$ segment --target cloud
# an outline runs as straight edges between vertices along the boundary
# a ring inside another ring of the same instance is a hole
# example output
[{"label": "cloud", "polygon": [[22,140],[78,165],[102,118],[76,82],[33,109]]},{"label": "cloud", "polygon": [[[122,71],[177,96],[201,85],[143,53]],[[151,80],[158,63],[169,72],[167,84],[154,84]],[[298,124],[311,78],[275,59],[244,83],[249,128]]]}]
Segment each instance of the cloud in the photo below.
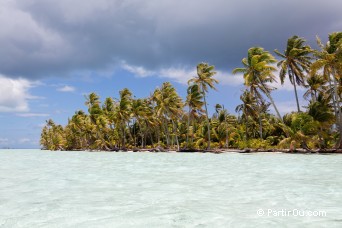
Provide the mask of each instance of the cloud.
[{"label": "cloud", "polygon": [[50,115],[46,113],[17,113],[16,115],[20,117],[47,117]]},{"label": "cloud", "polygon": [[[297,112],[297,106],[296,102],[293,97],[293,101],[278,101],[277,100],[276,105],[281,115],[283,115],[287,113],[296,112]],[[303,106],[306,106],[308,102],[304,100],[300,99],[299,101],[301,110],[303,111]],[[271,113],[275,113],[273,106],[271,104],[270,109],[273,112]]]},{"label": "cloud", "polygon": [[65,85],[65,86],[58,88],[57,91],[64,92],[74,92],[75,90],[75,88],[71,86]]},{"label": "cloud", "polygon": [[29,90],[31,87],[35,86],[35,83],[25,79],[13,79],[5,77],[0,75],[0,89],[1,93],[0,100],[0,112],[25,112],[29,111],[28,100],[31,99],[36,99],[37,97],[30,95]]},{"label": "cloud", "polygon": [[[110,66],[119,66],[124,62],[131,66],[137,66],[141,68],[125,69],[129,71],[136,70],[135,74],[146,75],[163,70],[194,67],[200,62],[205,61],[216,66],[223,73],[241,65],[241,60],[246,54],[249,47],[259,45],[270,51],[276,48],[280,50],[284,49],[287,38],[295,34],[307,38],[312,45],[317,34],[324,38],[329,33],[340,30],[342,18],[340,11],[342,4],[340,0],[315,1],[303,0],[299,2],[294,0],[281,1],[261,0],[257,2],[234,0],[229,1],[221,0],[202,1],[192,0],[185,1],[135,0],[128,1],[116,0],[61,0],[57,1],[41,0],[30,0],[26,1],[12,0],[0,2],[1,13],[0,18],[0,46],[2,47],[0,59],[0,73],[15,78],[22,76],[31,79],[53,76],[65,76],[81,71],[100,71]],[[173,71],[163,73],[178,79],[181,72]],[[291,12],[291,17],[286,17],[283,12]]]},{"label": "cloud", "polygon": [[[276,64],[275,66],[277,70],[274,74],[276,78],[276,81],[272,86],[281,91],[294,91],[294,87],[292,83],[290,81],[288,77],[288,75],[287,74],[284,80],[284,82],[282,85],[279,77],[280,71],[280,69],[276,67]],[[305,91],[305,88],[297,85],[297,91]]]},{"label": "cloud", "polygon": [[[279,78],[276,83],[271,86],[273,86],[279,90],[282,91],[282,90],[287,91],[292,91],[292,92],[294,91],[294,87],[293,85],[288,78],[286,78],[282,86],[282,84],[281,83]],[[296,85],[297,92],[298,91],[305,91],[306,89],[302,86],[300,86]]]},{"label": "cloud", "polygon": [[[283,115],[287,113],[290,113],[294,111],[298,111],[297,110],[296,102],[294,101],[288,101],[284,102],[277,102],[276,105],[281,115]],[[275,113],[274,110],[273,106],[270,106],[270,108],[273,112],[274,113]]]},{"label": "cloud", "polygon": [[243,85],[244,82],[243,75],[239,74],[233,75],[233,74],[221,71],[218,71],[216,75],[215,76],[216,79],[219,80],[220,84],[226,85],[235,86]]},{"label": "cloud", "polygon": [[122,66],[122,68],[128,71],[137,77],[152,77],[152,76],[169,79],[173,81],[177,82],[181,84],[187,84],[187,81],[191,78],[196,75],[196,70],[194,69],[186,68],[182,67],[178,68],[174,67],[168,68],[163,68],[157,71],[152,71],[148,70],[141,66],[137,66],[129,65],[125,62]]},{"label": "cloud", "polygon": [[7,138],[0,138],[0,145],[8,145],[9,143],[9,139]]},{"label": "cloud", "polygon": [[[129,65],[125,63],[122,68],[128,71],[137,77],[153,77],[151,76],[158,77],[168,79],[177,82],[181,84],[186,85],[188,81],[192,78],[197,76],[196,67],[177,67],[163,68],[157,71],[150,71],[141,66],[135,66]],[[213,77],[218,80],[220,84],[227,85],[235,86],[243,84],[243,75],[235,75],[218,70],[214,70],[217,72]]]},{"label": "cloud", "polygon": [[181,68],[176,68],[172,67],[172,68],[161,69],[159,73],[158,71],[158,75],[163,78],[168,78],[179,83],[183,84],[187,84],[188,80],[195,76],[196,76],[196,70]]},{"label": "cloud", "polygon": [[25,144],[26,143],[31,142],[31,140],[27,138],[22,138],[20,139],[19,140],[20,145],[21,144]]},{"label": "cloud", "polygon": [[133,66],[126,63],[123,63],[121,67],[125,70],[139,77],[144,77],[151,76],[155,74],[155,72],[146,70],[144,67],[140,66]]}]

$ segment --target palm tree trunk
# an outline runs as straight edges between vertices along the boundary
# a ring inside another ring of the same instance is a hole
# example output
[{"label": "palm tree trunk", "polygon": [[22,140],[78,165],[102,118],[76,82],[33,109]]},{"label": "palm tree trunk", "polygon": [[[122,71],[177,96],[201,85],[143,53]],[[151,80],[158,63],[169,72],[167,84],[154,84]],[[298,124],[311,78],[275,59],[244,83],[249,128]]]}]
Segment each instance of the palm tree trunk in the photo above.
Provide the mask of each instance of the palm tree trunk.
[{"label": "palm tree trunk", "polygon": [[267,97],[269,98],[272,104],[272,105],[274,108],[279,119],[279,120],[283,122],[282,118],[277,108],[273,99],[269,93],[270,92],[266,92]]},{"label": "palm tree trunk", "polygon": [[136,122],[137,121],[133,120],[133,132],[134,142],[134,146],[137,147],[136,134],[135,128],[136,124]]},{"label": "palm tree trunk", "polygon": [[158,128],[157,133],[157,143],[159,147],[160,145],[160,132]]},{"label": "palm tree trunk", "polygon": [[169,140],[169,133],[167,121],[164,117],[163,120],[164,125],[163,123],[164,126],[166,139],[167,147],[168,147],[170,143]]},{"label": "palm tree trunk", "polygon": [[283,120],[276,106],[274,101],[269,92],[265,87],[263,83],[261,82],[259,78],[257,78],[259,83],[260,83],[262,87],[264,92],[271,102],[272,106],[273,106],[280,121],[283,122]]},{"label": "palm tree trunk", "polygon": [[192,128],[191,141],[191,145],[193,145],[194,138],[195,126],[195,122],[193,118],[191,121]]},{"label": "palm tree trunk", "polygon": [[336,86],[332,86],[331,78],[329,73],[327,73],[329,85],[329,86],[331,90],[332,88],[331,93],[333,104],[336,121],[336,127],[338,127],[339,133],[339,138],[336,143],[335,146],[336,150],[338,148],[342,148],[342,132],[341,121],[339,117],[340,116],[337,107],[339,106],[337,100],[337,96],[336,98],[337,93],[336,88],[337,90],[336,84],[336,80],[334,75],[333,74],[334,80],[334,85]]},{"label": "palm tree trunk", "polygon": [[[174,135],[173,134],[171,135],[170,133],[171,143],[171,148],[174,148]],[[172,131],[174,134],[174,128],[172,124]]]},{"label": "palm tree trunk", "polygon": [[[146,129],[150,136],[151,144],[153,147],[154,145],[154,141],[152,133],[152,125],[148,124],[147,120],[146,123]],[[159,131],[157,127],[156,131],[158,143],[159,143]],[[147,134],[145,138],[147,139]],[[155,134],[155,131],[154,132]]]},{"label": "palm tree trunk", "polygon": [[339,138],[335,146],[335,148],[340,149],[342,148],[342,115],[341,111],[340,102],[339,96],[337,91],[338,87],[334,71],[333,70],[333,74],[334,88],[335,99],[337,112],[336,113],[336,123],[339,130]]},{"label": "palm tree trunk", "polygon": [[331,89],[333,89],[333,90],[329,90],[331,91],[331,95],[333,103],[334,110],[336,119],[337,120],[338,115],[337,110],[337,106],[334,92],[334,89],[332,85],[331,78],[330,79],[330,75],[328,72],[328,80],[330,88]]},{"label": "palm tree trunk", "polygon": [[187,129],[186,144],[188,149],[189,144],[189,140],[188,142],[189,137],[189,133],[190,119],[191,108],[189,106],[188,116]]},{"label": "palm tree trunk", "polygon": [[263,137],[263,133],[262,124],[261,113],[259,113],[259,118],[258,116],[259,122],[259,128],[260,138],[262,141]]},{"label": "palm tree trunk", "polygon": [[205,108],[207,121],[208,135],[208,146],[207,148],[209,151],[210,147],[210,140],[211,142],[210,135],[210,126],[208,112],[205,93],[203,90],[203,96]]},{"label": "palm tree trunk", "polygon": [[298,112],[301,112],[300,109],[298,97],[296,86],[296,82],[294,78],[293,81],[293,83],[295,95],[297,107]]},{"label": "palm tree trunk", "polygon": [[125,126],[123,123],[122,127],[123,139],[122,149],[123,148],[125,148],[125,138],[126,136],[124,126]]},{"label": "palm tree trunk", "polygon": [[176,141],[177,147],[177,151],[181,150],[180,149],[178,137],[177,130],[177,126],[172,118],[171,120],[173,124],[174,130]]},{"label": "palm tree trunk", "polygon": [[316,90],[313,92],[312,93],[311,95],[313,100],[315,103],[317,100],[317,91]]},{"label": "palm tree trunk", "polygon": [[[154,144],[154,142],[153,137],[151,132],[149,130],[149,133],[151,141],[152,147]],[[147,137],[148,136],[144,137],[147,138]]]},{"label": "palm tree trunk", "polygon": [[245,115],[245,120],[246,118],[245,125],[246,125],[245,128],[245,140],[247,144],[248,138],[248,117],[246,113]]},{"label": "palm tree trunk", "polygon": [[228,130],[228,126],[226,126],[226,140],[225,145],[226,143],[226,148],[230,147],[229,146],[229,142],[228,135],[229,137]]}]

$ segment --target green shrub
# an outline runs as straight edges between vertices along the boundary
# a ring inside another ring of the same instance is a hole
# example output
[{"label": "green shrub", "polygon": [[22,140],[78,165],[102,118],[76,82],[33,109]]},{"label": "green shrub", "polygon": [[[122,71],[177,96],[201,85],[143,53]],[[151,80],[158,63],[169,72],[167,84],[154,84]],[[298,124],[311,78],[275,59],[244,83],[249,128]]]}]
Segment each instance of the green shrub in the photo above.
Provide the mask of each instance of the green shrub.
[{"label": "green shrub", "polygon": [[238,144],[238,148],[241,149],[251,148],[254,149],[268,149],[272,148],[272,147],[268,140],[256,139],[251,139],[246,142],[247,141],[240,141]]}]

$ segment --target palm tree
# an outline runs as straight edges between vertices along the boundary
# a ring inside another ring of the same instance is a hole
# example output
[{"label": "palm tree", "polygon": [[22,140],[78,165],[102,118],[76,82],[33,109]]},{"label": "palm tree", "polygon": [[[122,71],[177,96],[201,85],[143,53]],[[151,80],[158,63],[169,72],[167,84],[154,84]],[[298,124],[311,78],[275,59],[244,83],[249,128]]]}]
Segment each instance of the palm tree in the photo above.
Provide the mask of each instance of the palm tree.
[{"label": "palm tree", "polygon": [[309,45],[304,45],[305,41],[304,39],[297,36],[293,36],[288,39],[286,48],[282,54],[276,49],[273,51],[284,60],[279,61],[277,65],[280,69],[280,75],[281,84],[283,84],[285,79],[286,74],[288,75],[290,82],[294,85],[294,89],[298,112],[300,112],[300,108],[297,91],[296,85],[304,86],[305,78],[304,72],[308,72],[311,62],[310,63],[311,58],[309,55],[312,51]]},{"label": "palm tree", "polygon": [[330,96],[327,95],[322,92],[320,92],[315,100],[311,100],[308,106],[308,114],[313,117],[314,120],[319,122],[319,131],[317,132],[319,136],[320,140],[320,147],[323,145],[325,148],[325,144],[321,142],[323,142],[323,134],[325,134],[328,132],[331,125],[334,120],[334,116],[332,107],[330,103]]},{"label": "palm tree", "polygon": [[176,121],[180,116],[182,112],[183,104],[181,97],[178,94],[175,89],[170,82],[166,82],[162,85],[161,89],[157,88],[154,93],[152,97],[156,104],[156,112],[159,117],[163,119],[165,129],[166,133],[167,145],[169,145],[169,131],[167,122],[170,120],[172,124],[173,128],[173,132],[176,138],[177,147],[179,151],[178,131]]},{"label": "palm tree", "polygon": [[120,94],[120,98],[116,107],[115,113],[116,115],[117,126],[120,126],[122,135],[122,148],[125,148],[126,130],[126,125],[129,121],[131,116],[132,96],[132,94],[129,89],[125,88],[119,92]]},{"label": "palm tree", "polygon": [[204,102],[202,101],[203,99],[203,95],[200,91],[198,84],[193,84],[189,86],[187,90],[187,95],[186,104],[188,107],[188,116],[187,131],[187,135],[186,139],[187,147],[189,144],[189,133],[190,123],[191,119],[195,117],[199,114],[203,112],[202,105],[203,107]]},{"label": "palm tree", "polygon": [[244,84],[249,88],[252,95],[257,97],[259,100],[263,100],[262,94],[266,95],[272,104],[280,121],[282,121],[282,118],[277,108],[273,99],[270,94],[270,93],[274,88],[268,85],[267,83],[271,83],[276,81],[275,77],[273,73],[276,69],[272,64],[276,62],[275,58],[271,54],[260,47],[253,47],[248,50],[248,54],[247,58],[243,58],[242,62],[244,66],[243,68],[236,68],[233,70],[233,74],[239,73],[243,73],[244,79]]},{"label": "palm tree", "polygon": [[240,97],[240,99],[243,103],[237,106],[235,110],[237,112],[242,112],[242,118],[245,119],[245,136],[246,142],[248,139],[248,120],[250,116],[253,120],[257,115],[258,108],[257,104],[257,100],[255,96],[248,90],[245,90],[243,94]]},{"label": "palm tree", "polygon": [[314,119],[314,118],[307,113],[303,112],[298,113],[292,112],[292,113],[285,115],[284,118],[286,124],[280,123],[284,131],[288,132],[287,137],[282,139],[277,146],[283,147],[283,146],[287,147],[291,145],[296,145],[301,147],[307,150],[310,150],[307,145],[307,141],[311,141],[318,132],[318,123]]},{"label": "palm tree", "polygon": [[60,125],[56,125],[52,119],[48,119],[50,120],[46,121],[46,125],[44,126],[41,134],[41,138],[40,142],[43,147],[43,149],[52,150],[64,150],[66,147],[67,140],[66,139],[64,128]]},{"label": "palm tree", "polygon": [[232,115],[229,114],[228,110],[224,108],[224,105],[216,104],[215,108],[216,114],[217,115],[215,115],[218,121],[217,134],[222,137],[221,138],[225,137],[225,147],[228,148],[229,146],[229,130],[233,128],[232,126],[236,121],[236,117]]},{"label": "palm tree", "polygon": [[102,150],[108,150],[110,145],[108,133],[109,133],[108,124],[108,120],[105,115],[101,115],[96,121],[95,127],[97,134],[97,136],[94,142],[93,149]]},{"label": "palm tree", "polygon": [[214,71],[214,67],[213,65],[211,66],[207,63],[201,63],[197,65],[197,77],[195,77],[189,80],[188,83],[189,84],[193,83],[198,85],[203,95],[203,99],[205,107],[207,123],[208,133],[208,144],[207,149],[210,149],[210,140],[211,142],[210,135],[210,125],[208,111],[206,99],[206,94],[208,91],[208,87],[212,89],[216,90],[215,86],[218,82],[219,81],[213,78],[213,76],[217,73]]},{"label": "palm tree", "polygon": [[[137,136],[136,131],[138,130],[140,131],[143,136],[144,134],[142,131],[143,123],[150,119],[151,114],[151,110],[149,108],[147,99],[133,99],[132,102],[132,109],[133,125],[134,145],[137,146]],[[143,141],[144,140],[143,137],[142,140]]]},{"label": "palm tree", "polygon": [[257,109],[258,111],[258,115],[257,115],[259,123],[259,130],[260,138],[263,139],[263,116],[265,116],[265,115],[268,111],[268,109],[270,105],[270,103],[266,102],[262,100],[263,101],[259,101]]},{"label": "palm tree", "polygon": [[338,91],[341,86],[336,83],[341,80],[342,70],[342,32],[336,32],[329,35],[329,41],[324,45],[321,40],[317,36],[317,42],[321,49],[320,51],[315,51],[314,54],[316,58],[315,62],[311,65],[312,74],[316,74],[317,70],[323,69],[323,75],[329,83],[331,94],[332,100],[334,105],[334,109],[336,118],[336,125],[338,126],[339,130],[340,137],[335,146],[337,148],[342,148],[342,116],[340,103],[341,99]]},{"label": "palm tree", "polygon": [[90,115],[90,117],[93,123],[96,123],[96,119],[102,114],[102,110],[100,106],[100,98],[95,92],[91,93],[87,96],[85,97],[86,99],[85,105],[88,106],[88,111]]},{"label": "palm tree", "polygon": [[142,106],[143,113],[142,111],[143,118],[142,116],[141,118],[141,124],[143,124],[143,126],[140,132],[142,139],[141,145],[144,147],[144,140],[147,141],[147,135],[151,136],[150,137],[151,145],[154,145],[153,134],[154,133],[158,132],[158,126],[161,126],[160,122],[156,116],[154,110],[152,99],[151,97],[143,99]]},{"label": "palm tree", "polygon": [[77,111],[72,117],[72,118],[68,120],[68,123],[66,127],[65,127],[67,143],[68,145],[68,149],[80,149],[84,147],[85,143],[84,136],[82,133],[80,125],[81,125],[81,121],[79,121],[79,112],[81,113],[85,113],[82,111]]},{"label": "palm tree", "polygon": [[[318,74],[311,74],[307,79],[307,85],[304,87],[308,88],[306,92],[304,93],[303,97],[308,100],[309,95],[310,96],[312,101],[316,101],[318,97],[318,94],[321,93],[325,92],[327,90],[326,81],[324,77],[322,75]],[[327,92],[330,94],[332,93]]]}]

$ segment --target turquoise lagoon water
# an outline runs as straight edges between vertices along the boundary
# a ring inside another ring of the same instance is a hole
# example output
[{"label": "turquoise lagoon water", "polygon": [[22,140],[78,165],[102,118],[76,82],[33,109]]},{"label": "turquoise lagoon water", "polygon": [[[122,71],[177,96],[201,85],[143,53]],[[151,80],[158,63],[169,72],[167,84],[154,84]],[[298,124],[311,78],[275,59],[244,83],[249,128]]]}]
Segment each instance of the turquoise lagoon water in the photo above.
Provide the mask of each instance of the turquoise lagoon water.
[{"label": "turquoise lagoon water", "polygon": [[160,153],[132,153],[53,152],[36,150],[0,150],[0,227],[159,227],[332,227],[342,227],[342,155],[297,155],[266,153],[254,154]]}]

